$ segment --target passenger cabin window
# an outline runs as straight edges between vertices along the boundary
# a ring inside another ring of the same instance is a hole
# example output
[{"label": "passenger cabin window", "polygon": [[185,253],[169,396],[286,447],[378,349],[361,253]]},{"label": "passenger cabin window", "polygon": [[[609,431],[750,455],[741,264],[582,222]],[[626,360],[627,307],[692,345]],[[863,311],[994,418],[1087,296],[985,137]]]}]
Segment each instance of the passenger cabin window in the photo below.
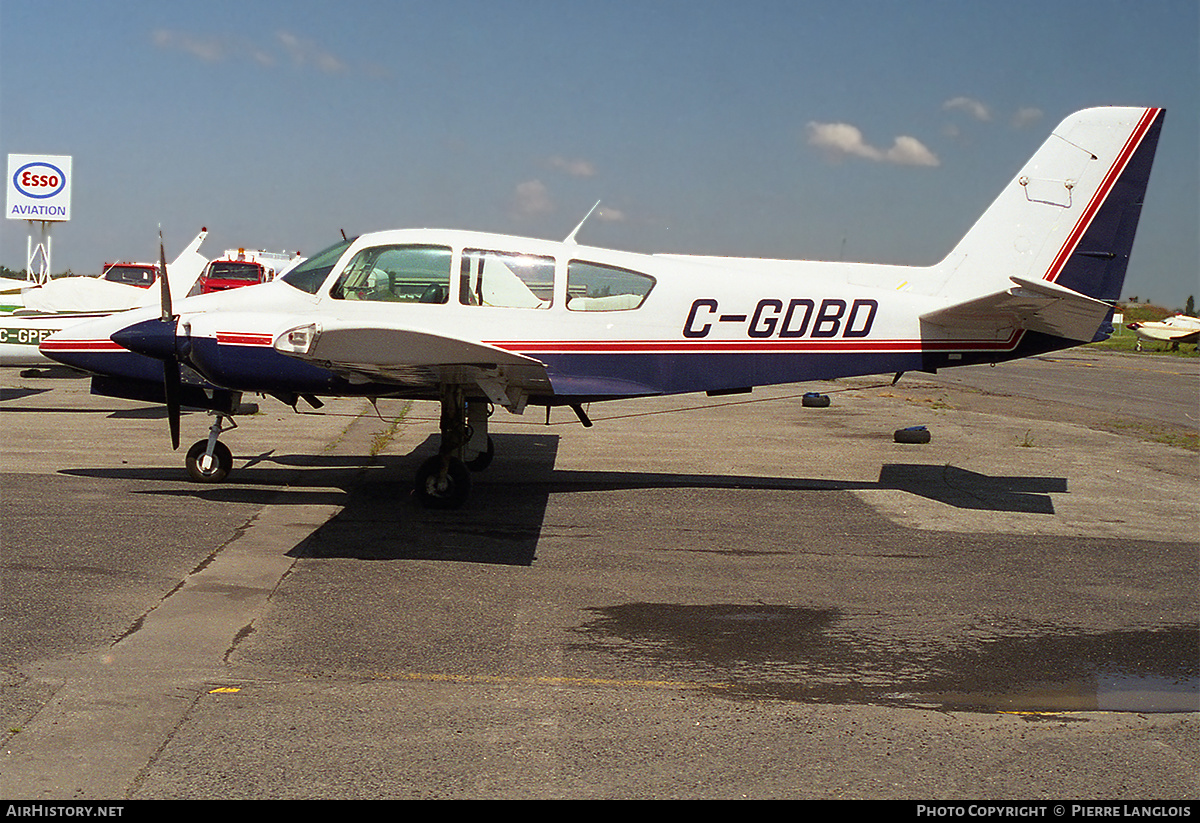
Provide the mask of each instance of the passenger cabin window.
[{"label": "passenger cabin window", "polygon": [[580,261],[570,261],[568,268],[567,293],[567,309],[575,311],[609,311],[630,310],[639,308],[655,284],[655,280],[649,276],[620,268]]},{"label": "passenger cabin window", "polygon": [[509,307],[514,308],[548,308],[552,305],[555,263],[553,258],[483,250],[465,249],[462,256],[459,294],[460,302],[465,305]]},{"label": "passenger cabin window", "polygon": [[335,299],[414,303],[446,303],[450,293],[451,250],[446,246],[386,245],[366,248],[359,252],[348,265],[330,292]]}]

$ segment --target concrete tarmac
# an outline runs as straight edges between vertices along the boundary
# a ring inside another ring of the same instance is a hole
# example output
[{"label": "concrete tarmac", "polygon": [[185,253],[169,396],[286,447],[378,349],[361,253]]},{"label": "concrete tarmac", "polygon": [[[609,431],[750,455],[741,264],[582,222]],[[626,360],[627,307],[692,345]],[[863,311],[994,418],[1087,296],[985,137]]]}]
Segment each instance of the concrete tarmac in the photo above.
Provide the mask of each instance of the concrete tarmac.
[{"label": "concrete tarmac", "polygon": [[[86,379],[0,376],[2,653],[0,796],[39,800],[185,798],[866,798],[1034,800],[1195,799],[1200,793],[1200,627],[1195,426],[1156,416],[1154,405],[1196,404],[1195,361],[1084,353],[1101,385],[1152,362],[1184,371],[1130,409],[1069,388],[1079,363],[1059,356],[1023,362],[1014,387],[998,388],[1006,369],[873,378],[781,387],[721,399],[692,396],[592,405],[593,429],[583,429],[568,409],[493,417],[497,460],[475,478],[469,503],[459,512],[425,512],[410,497],[412,473],[436,443],[437,407],[426,403],[333,401],[319,414],[298,414],[270,399],[223,438],[236,455],[235,472],[219,487],[188,483],[159,409],[88,395]],[[927,425],[930,444],[895,444],[894,429]],[[206,416],[184,416],[184,447],[207,432]],[[829,408],[803,407],[803,392],[829,392]]]}]

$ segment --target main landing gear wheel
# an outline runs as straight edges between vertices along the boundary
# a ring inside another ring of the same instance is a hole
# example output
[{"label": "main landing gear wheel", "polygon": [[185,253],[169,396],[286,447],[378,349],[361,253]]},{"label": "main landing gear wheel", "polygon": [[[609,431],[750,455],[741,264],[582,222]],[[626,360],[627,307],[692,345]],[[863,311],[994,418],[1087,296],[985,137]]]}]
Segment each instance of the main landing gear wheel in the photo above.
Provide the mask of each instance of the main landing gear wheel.
[{"label": "main landing gear wheel", "polygon": [[419,468],[416,476],[415,489],[416,496],[425,507],[435,509],[458,509],[467,499],[470,488],[470,473],[464,463],[457,458],[439,454],[429,458]]},{"label": "main landing gear wheel", "polygon": [[212,458],[206,457],[208,446],[208,439],[196,442],[189,450],[186,456],[186,468],[191,479],[197,482],[216,483],[223,481],[232,468],[233,462],[232,454],[226,445],[218,441],[214,446]]},{"label": "main landing gear wheel", "polygon": [[457,509],[466,502],[471,486],[470,472],[483,470],[491,463],[495,452],[494,444],[487,432],[489,405],[485,402],[475,399],[468,401],[464,387],[459,384],[444,384],[439,387],[441,413],[439,425],[441,436],[438,454],[426,460],[417,471],[414,486],[414,494],[420,504],[427,508],[440,509]]}]

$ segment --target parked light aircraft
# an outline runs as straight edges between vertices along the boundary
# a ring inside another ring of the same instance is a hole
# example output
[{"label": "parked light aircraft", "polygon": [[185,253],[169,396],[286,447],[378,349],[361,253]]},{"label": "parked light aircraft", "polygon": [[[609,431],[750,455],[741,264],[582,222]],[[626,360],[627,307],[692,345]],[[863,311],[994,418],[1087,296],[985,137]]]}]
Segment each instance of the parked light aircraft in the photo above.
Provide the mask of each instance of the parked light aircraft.
[{"label": "parked light aircraft", "polygon": [[687,392],[730,393],[764,385],[1000,362],[1107,338],[1124,278],[1164,114],[1159,108],[1103,108],[1082,111],[1065,119],[946,258],[930,267],[638,254],[579,245],[574,231],[562,242],[451,230],[387,230],[342,241],[320,252],[272,283],[181,300],[174,306],[165,290],[161,311],[141,310],[89,323],[49,337],[40,348],[55,360],[93,372],[93,393],[166,403],[174,447],[178,448],[180,405],[216,412],[208,437],[192,446],[185,463],[196,481],[221,481],[232,468],[232,456],[218,437],[246,391],[319,406],[319,396],[403,397],[441,401],[441,449],[418,469],[415,493],[426,506],[452,508],[466,500],[471,470],[485,467],[494,454],[487,431],[489,403],[519,414],[529,406],[568,406],[589,426],[584,403]]},{"label": "parked light aircraft", "polygon": [[1140,351],[1142,340],[1169,343],[1172,350],[1182,344],[1200,344],[1200,318],[1192,317],[1182,314],[1177,314],[1158,322],[1149,321],[1130,322],[1127,327],[1135,332],[1139,338],[1137,346]]},{"label": "parked light aircraft", "polygon": [[[145,287],[94,276],[79,275],[55,279],[40,285],[23,287],[20,294],[21,304],[10,312],[0,313],[0,367],[48,366],[54,363],[38,350],[40,343],[51,334],[92,318],[140,307],[157,305],[160,301],[156,291]],[[207,229],[203,227],[198,234],[180,253],[169,267],[170,287],[177,293],[184,293],[193,287],[208,261],[197,251],[207,235]]]}]

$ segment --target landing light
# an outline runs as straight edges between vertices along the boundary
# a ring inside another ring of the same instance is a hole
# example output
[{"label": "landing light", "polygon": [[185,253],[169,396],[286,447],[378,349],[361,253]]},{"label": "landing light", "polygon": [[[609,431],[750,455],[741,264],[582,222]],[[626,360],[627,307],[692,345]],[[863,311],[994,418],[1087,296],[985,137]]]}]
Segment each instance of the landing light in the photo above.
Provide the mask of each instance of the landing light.
[{"label": "landing light", "polygon": [[319,334],[319,330],[316,324],[307,324],[287,331],[280,335],[276,343],[276,348],[284,352],[306,354],[310,352]]}]

